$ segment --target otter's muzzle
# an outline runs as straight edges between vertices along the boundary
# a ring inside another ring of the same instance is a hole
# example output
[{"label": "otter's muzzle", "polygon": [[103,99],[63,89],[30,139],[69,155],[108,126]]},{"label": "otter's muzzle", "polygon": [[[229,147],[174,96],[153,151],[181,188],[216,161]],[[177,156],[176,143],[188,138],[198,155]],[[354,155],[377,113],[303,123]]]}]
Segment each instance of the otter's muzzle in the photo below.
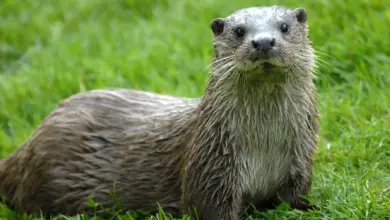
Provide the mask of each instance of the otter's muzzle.
[{"label": "otter's muzzle", "polygon": [[269,35],[265,34],[256,34],[258,35],[254,36],[251,42],[252,49],[253,55],[252,57],[254,61],[260,60],[265,60],[271,58],[272,54],[272,52],[276,44],[276,42],[275,38]]},{"label": "otter's muzzle", "polygon": [[252,40],[252,44],[254,48],[255,49],[260,51],[264,53],[268,52],[271,49],[275,46],[275,38],[267,37],[259,37]]}]

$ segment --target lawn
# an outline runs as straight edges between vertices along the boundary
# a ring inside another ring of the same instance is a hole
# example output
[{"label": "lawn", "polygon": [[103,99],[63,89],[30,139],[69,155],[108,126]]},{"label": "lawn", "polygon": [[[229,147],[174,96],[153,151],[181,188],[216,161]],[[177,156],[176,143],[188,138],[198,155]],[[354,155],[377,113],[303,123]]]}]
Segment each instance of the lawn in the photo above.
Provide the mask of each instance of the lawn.
[{"label": "lawn", "polygon": [[[388,0],[345,0],[340,2],[325,0],[312,1],[286,0],[282,1],[242,0],[238,1],[208,0],[191,1],[187,0],[118,0],[114,1],[94,0],[68,0],[64,1],[34,0],[2,0],[0,4],[0,158],[6,157],[28,138],[45,117],[63,99],[73,94],[87,90],[108,87],[121,87],[145,90],[180,96],[197,97],[202,95],[208,75],[208,67],[212,53],[212,33],[209,25],[213,18],[226,16],[239,8],[275,4],[291,7],[304,7],[308,12],[311,38],[320,60],[317,80],[319,105],[322,117],[318,154],[315,159],[314,178],[310,198],[323,208],[319,211],[302,213],[282,205],[278,209],[256,214],[249,218],[276,219],[390,219],[390,30],[390,4]],[[0,204],[0,219],[12,219],[16,213]],[[112,212],[113,219],[135,219],[137,215],[132,212],[116,214]],[[93,219],[81,215],[67,219]],[[165,218],[155,214],[154,219]],[[33,219],[32,215],[24,219]]]}]

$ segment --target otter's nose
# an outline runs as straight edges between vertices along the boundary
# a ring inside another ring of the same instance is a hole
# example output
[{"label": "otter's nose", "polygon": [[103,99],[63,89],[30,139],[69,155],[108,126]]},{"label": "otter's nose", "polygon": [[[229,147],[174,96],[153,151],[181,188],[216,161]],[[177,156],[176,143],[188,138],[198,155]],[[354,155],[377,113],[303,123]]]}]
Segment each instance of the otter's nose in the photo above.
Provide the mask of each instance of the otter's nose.
[{"label": "otter's nose", "polygon": [[264,52],[266,52],[271,49],[275,46],[275,39],[273,38],[259,38],[252,40],[252,42],[253,47],[257,50],[260,50]]}]

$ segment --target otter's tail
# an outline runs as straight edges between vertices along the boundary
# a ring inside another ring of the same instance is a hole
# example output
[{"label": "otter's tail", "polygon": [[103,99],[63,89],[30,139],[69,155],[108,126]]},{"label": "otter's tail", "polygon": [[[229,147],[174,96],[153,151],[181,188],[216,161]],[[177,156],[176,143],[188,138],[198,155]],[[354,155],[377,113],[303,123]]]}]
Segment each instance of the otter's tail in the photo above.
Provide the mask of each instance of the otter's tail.
[{"label": "otter's tail", "polygon": [[5,170],[4,165],[4,159],[0,159],[0,204],[3,204],[8,205],[5,197],[4,186],[3,187],[5,180],[4,182],[5,177],[3,176],[5,175],[4,168]]},{"label": "otter's tail", "polygon": [[10,200],[9,196],[11,192],[7,191],[7,189],[10,189],[9,184],[6,183],[7,175],[6,176],[5,165],[5,159],[1,159],[3,160],[0,160],[0,206],[3,206],[8,208],[9,209],[13,210],[16,208],[12,203]]},{"label": "otter's tail", "polygon": [[5,186],[4,188],[5,182],[5,159],[0,159],[0,204],[2,201],[1,197],[6,195],[3,194],[5,194],[4,190]]},{"label": "otter's tail", "polygon": [[4,205],[11,208],[12,207],[11,204],[8,199],[9,193],[10,193],[8,189],[10,188],[7,183],[7,178],[6,165],[6,161],[7,159],[6,158],[0,160],[0,205]]}]

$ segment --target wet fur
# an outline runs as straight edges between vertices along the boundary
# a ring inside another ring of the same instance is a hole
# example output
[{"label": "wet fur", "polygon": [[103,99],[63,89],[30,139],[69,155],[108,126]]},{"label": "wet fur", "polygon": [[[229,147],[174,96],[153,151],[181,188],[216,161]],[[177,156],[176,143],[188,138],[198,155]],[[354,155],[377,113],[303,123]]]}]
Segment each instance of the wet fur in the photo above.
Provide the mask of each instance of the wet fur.
[{"label": "wet fur", "polygon": [[[20,212],[37,213],[41,211],[46,215],[63,214],[73,215],[82,211],[92,212],[87,203],[89,197],[108,208],[113,207],[119,202],[122,209],[137,209],[156,210],[158,205],[177,214],[183,211],[195,217],[194,207],[200,219],[238,219],[244,208],[251,204],[258,208],[277,205],[283,200],[295,208],[306,210],[313,207],[303,196],[309,192],[312,173],[312,157],[315,153],[318,129],[315,87],[312,81],[315,59],[307,36],[307,24],[293,23],[299,27],[295,35],[286,41],[285,51],[279,61],[293,60],[297,66],[278,67],[268,70],[261,68],[249,71],[238,68],[222,69],[223,58],[232,54],[237,55],[233,59],[235,64],[242,64],[245,46],[223,35],[215,36],[215,50],[211,72],[204,96],[198,99],[187,99],[133,90],[117,89],[95,90],[77,94],[63,101],[43,122],[26,142],[15,152],[0,162],[0,195],[5,196]],[[293,11],[278,7],[258,9],[278,14],[289,13],[291,18]],[[240,10],[227,23],[232,26],[236,18],[245,18],[247,11]],[[294,39],[300,37],[299,45],[293,45]],[[297,52],[300,57],[294,57]]]},{"label": "wet fur", "polygon": [[181,195],[179,177],[180,166],[179,161],[195,111],[197,100],[181,99],[139,91],[119,89],[90,91],[76,95],[66,100],[44,120],[35,133],[13,154],[1,162],[0,169],[0,193],[8,198],[11,203],[22,212],[37,212],[42,211],[49,214],[75,214],[80,211],[89,209],[88,198],[92,198],[98,203],[110,208],[120,202],[123,209],[157,209],[156,199],[164,207],[178,208],[178,201]]}]

